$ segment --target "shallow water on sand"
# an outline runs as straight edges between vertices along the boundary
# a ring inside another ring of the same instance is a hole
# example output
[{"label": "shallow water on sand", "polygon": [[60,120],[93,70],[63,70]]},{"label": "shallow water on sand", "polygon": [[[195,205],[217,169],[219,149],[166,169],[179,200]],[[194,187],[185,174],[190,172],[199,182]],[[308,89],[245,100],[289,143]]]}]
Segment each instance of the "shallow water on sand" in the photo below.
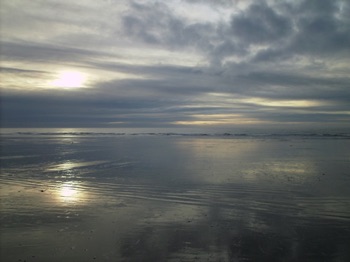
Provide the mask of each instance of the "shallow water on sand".
[{"label": "shallow water on sand", "polygon": [[143,135],[101,136],[70,134],[48,134],[43,136],[27,135],[10,135],[2,137],[1,166],[1,261],[350,261],[350,139],[329,137],[239,137],[171,136]]}]

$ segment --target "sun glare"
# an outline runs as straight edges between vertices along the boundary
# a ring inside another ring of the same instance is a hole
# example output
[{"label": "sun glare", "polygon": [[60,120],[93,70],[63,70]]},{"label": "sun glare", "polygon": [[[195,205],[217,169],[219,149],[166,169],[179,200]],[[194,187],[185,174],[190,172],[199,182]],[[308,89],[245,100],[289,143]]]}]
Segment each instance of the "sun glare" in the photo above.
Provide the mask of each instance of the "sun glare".
[{"label": "sun glare", "polygon": [[57,193],[60,203],[61,201],[66,202],[74,202],[81,201],[83,198],[83,192],[79,190],[79,185],[71,182],[66,182],[61,185]]},{"label": "sun glare", "polygon": [[59,73],[56,79],[52,82],[51,81],[51,85],[55,87],[72,88],[77,88],[84,87],[85,81],[86,83],[86,78],[85,74],[82,73],[77,71],[63,71]]}]

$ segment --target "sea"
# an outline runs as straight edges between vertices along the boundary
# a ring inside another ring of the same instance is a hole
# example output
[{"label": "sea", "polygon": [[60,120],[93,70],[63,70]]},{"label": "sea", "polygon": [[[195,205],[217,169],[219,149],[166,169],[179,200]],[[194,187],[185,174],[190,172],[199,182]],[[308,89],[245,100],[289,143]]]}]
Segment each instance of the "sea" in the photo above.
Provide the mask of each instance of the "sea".
[{"label": "sea", "polygon": [[235,261],[350,261],[350,132],[308,132],[293,131],[273,132],[265,130],[228,130],[224,131],[127,129],[3,129],[1,131],[1,173],[0,260],[5,262],[20,261]]}]

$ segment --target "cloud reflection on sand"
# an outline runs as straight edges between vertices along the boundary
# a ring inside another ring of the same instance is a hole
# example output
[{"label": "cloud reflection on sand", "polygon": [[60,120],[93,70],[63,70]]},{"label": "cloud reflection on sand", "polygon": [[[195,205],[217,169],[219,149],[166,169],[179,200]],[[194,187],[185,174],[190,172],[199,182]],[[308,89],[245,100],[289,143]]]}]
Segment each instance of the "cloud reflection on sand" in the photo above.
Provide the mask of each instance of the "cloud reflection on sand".
[{"label": "cloud reflection on sand", "polygon": [[179,140],[176,144],[180,149],[191,153],[187,155],[190,160],[187,160],[190,165],[185,165],[186,168],[198,182],[221,184],[246,181],[252,183],[265,183],[270,180],[277,182],[281,182],[292,181],[301,183],[310,180],[318,172],[313,163],[312,158],[298,155],[298,144],[294,149],[289,145],[287,141],[282,141],[274,140],[266,141],[262,139],[254,142],[248,139],[223,139],[219,140],[215,138],[196,138],[194,139]]}]

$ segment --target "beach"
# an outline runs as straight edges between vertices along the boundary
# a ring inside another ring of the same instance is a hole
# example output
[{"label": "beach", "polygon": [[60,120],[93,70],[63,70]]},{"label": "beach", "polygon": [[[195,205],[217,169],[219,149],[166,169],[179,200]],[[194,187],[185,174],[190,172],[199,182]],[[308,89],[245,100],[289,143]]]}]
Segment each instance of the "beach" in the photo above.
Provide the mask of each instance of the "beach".
[{"label": "beach", "polygon": [[305,134],[188,133],[171,133],[17,132],[2,134],[1,160],[1,261],[346,261],[350,260],[350,137],[346,134]]}]

